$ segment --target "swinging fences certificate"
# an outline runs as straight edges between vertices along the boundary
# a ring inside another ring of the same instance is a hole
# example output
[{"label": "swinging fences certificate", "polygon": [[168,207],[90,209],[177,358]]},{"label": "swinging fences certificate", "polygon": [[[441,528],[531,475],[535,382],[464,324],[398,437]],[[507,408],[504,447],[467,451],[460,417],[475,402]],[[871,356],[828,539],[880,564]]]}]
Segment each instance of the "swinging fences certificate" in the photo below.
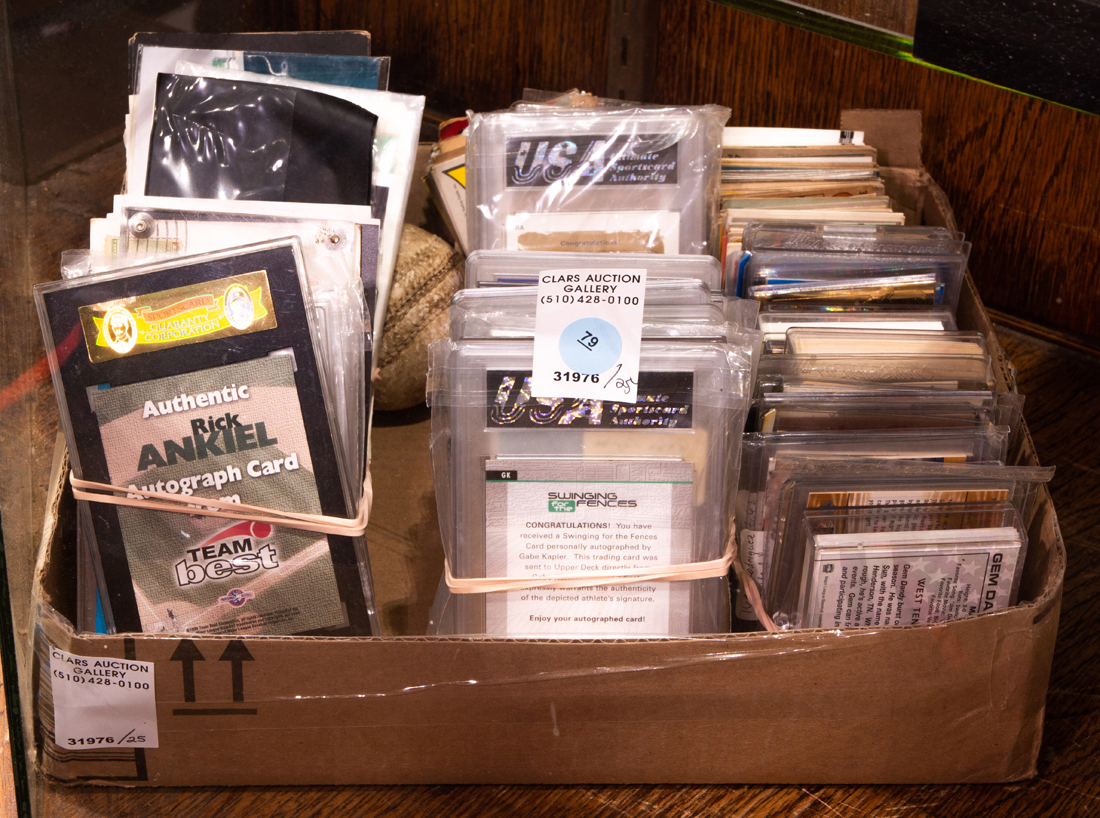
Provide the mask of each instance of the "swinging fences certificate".
[{"label": "swinging fences certificate", "polygon": [[[562,574],[614,574],[617,570],[664,566],[691,561],[693,532],[692,463],[678,460],[585,460],[563,459],[491,459],[486,462],[486,568],[488,576],[541,577]],[[650,581],[609,585],[527,589],[486,595],[486,633],[534,635],[664,635],[688,632],[691,582]]]}]

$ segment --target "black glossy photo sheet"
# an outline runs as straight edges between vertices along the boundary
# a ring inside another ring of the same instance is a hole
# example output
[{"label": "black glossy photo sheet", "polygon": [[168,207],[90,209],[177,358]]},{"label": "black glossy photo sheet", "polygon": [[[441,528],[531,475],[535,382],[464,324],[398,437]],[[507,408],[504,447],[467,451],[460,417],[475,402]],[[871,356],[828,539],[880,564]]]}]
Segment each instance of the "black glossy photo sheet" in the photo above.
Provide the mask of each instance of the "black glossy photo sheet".
[{"label": "black glossy photo sheet", "polygon": [[370,205],[373,147],[377,115],[335,96],[278,85],[211,78],[159,74],[145,193],[151,196],[361,205]]}]

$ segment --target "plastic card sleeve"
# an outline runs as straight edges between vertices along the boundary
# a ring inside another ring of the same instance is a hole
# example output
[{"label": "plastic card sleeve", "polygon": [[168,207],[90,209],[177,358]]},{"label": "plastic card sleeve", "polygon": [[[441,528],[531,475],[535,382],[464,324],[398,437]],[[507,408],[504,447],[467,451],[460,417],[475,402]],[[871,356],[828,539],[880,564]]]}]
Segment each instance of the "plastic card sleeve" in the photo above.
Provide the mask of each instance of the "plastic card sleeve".
[{"label": "plastic card sleeve", "polygon": [[750,253],[774,250],[783,250],[815,252],[863,253],[892,255],[923,254],[937,255],[946,252],[962,252],[963,234],[943,227],[922,225],[915,226],[863,225],[835,224],[807,222],[775,222],[753,221],[746,225],[742,238],[743,248]]},{"label": "plastic card sleeve", "polygon": [[377,114],[338,96],[322,92],[258,81],[273,78],[247,73],[236,79],[163,73],[158,75],[155,85],[139,95],[155,94],[144,186],[134,189],[149,195],[196,198],[237,199],[365,205],[372,204],[372,170]]},{"label": "plastic card sleeve", "polygon": [[715,105],[690,108],[564,109],[524,110],[471,115],[467,143],[468,193],[468,230],[471,251],[492,250],[673,253],[706,255],[714,246],[718,207],[720,131],[730,111]]},{"label": "plastic card sleeve", "polygon": [[794,354],[842,354],[855,352],[867,354],[930,355],[955,354],[988,355],[985,336],[978,332],[950,332],[942,330],[927,331],[867,328],[856,329],[792,327],[787,330],[784,348],[786,352]]},{"label": "plastic card sleeve", "polygon": [[764,333],[767,352],[784,352],[787,331],[794,329],[810,328],[814,329],[843,328],[855,331],[878,329],[886,330],[951,331],[956,329],[955,319],[949,310],[908,311],[870,310],[859,312],[836,312],[823,309],[817,311],[806,309],[782,310],[775,307],[759,311],[757,327]]},{"label": "plastic card sleeve", "polygon": [[800,391],[828,392],[890,389],[956,391],[981,391],[990,389],[995,385],[989,355],[845,354],[820,355],[783,353],[763,356],[759,366],[758,389],[759,393],[779,391],[787,392]]},{"label": "plastic card sleeve", "polygon": [[788,585],[789,596],[778,601],[775,621],[779,627],[892,627],[945,622],[1015,606],[1027,553],[1028,538],[1015,507],[1009,502],[916,504],[900,508],[815,509],[806,513],[797,549],[803,553],[797,596],[793,595],[795,583]]},{"label": "plastic card sleeve", "polygon": [[789,453],[805,458],[834,459],[848,458],[890,460],[918,460],[949,463],[1003,463],[1006,458],[1010,432],[1008,428],[984,424],[966,428],[885,429],[870,437],[862,429],[758,433],[746,433],[742,439],[742,467],[736,518],[739,526],[757,529],[761,524],[755,513],[760,507],[758,500],[767,487],[776,459],[780,454]]},{"label": "plastic card sleeve", "polygon": [[[321,361],[320,346],[297,240],[291,239],[38,286],[35,293],[74,472],[84,480],[203,500],[232,499],[248,504],[348,519],[354,506]],[[115,624],[122,631],[228,633],[372,633],[374,616],[366,555],[361,539],[308,534],[281,527],[192,515],[166,514],[96,502],[90,506],[92,532]]]},{"label": "plastic card sleeve", "polygon": [[[334,86],[295,80],[183,64],[176,67],[178,73],[281,85],[331,95],[355,104],[379,117],[374,140],[372,180],[376,189],[371,201],[376,210],[375,215],[382,220],[381,261],[378,272],[378,299],[373,316],[374,333],[380,337],[384,330],[384,322],[408,196],[415,163],[425,97]],[[386,188],[384,207],[380,207],[378,188]],[[128,184],[127,190],[143,190]]]},{"label": "plastic card sleeve", "polygon": [[142,72],[148,58],[152,58],[153,64],[147,67],[154,73],[170,70],[187,50],[232,52],[251,51],[370,57],[370,32],[360,31],[259,32],[207,33],[174,31],[170,32],[138,32],[131,37],[128,45],[129,93],[135,94],[140,86]]}]

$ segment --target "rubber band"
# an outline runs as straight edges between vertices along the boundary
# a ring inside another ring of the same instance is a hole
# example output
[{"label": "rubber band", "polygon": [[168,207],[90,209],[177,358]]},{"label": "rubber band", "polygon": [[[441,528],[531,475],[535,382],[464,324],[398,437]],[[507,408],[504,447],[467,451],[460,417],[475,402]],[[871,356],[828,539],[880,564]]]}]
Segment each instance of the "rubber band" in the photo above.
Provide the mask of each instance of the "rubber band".
[{"label": "rubber band", "polygon": [[[75,499],[157,511],[188,514],[265,523],[276,526],[332,535],[354,537],[363,535],[367,528],[373,496],[370,473],[364,478],[362,499],[355,518],[346,518],[287,511],[191,495],[175,495],[78,479],[70,471],[70,481]],[[122,495],[141,495],[157,499],[139,499],[132,496],[117,496]]]},{"label": "rubber band", "polygon": [[759,588],[754,578],[749,575],[737,555],[735,554],[732,565],[742,591],[745,595],[754,613],[767,632],[778,633],[778,629],[773,620],[766,612]]},{"label": "rubber band", "polygon": [[452,593],[459,594],[488,593],[546,587],[553,588],[583,586],[601,586],[651,581],[681,581],[702,579],[726,575],[736,555],[733,535],[727,542],[723,556],[714,560],[646,568],[625,569],[618,571],[593,574],[579,574],[575,573],[536,577],[512,577],[456,578],[452,573],[449,561],[445,559],[445,582]]}]

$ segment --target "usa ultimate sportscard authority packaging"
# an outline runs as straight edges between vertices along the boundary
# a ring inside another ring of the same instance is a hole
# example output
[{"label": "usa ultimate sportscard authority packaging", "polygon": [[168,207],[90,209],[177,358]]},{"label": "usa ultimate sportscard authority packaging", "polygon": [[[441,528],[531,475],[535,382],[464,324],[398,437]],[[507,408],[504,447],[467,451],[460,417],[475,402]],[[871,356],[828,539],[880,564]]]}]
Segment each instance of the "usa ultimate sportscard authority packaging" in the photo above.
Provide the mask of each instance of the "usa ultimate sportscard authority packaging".
[{"label": "usa ultimate sportscard authority packaging", "polygon": [[[532,342],[515,340],[440,342],[433,348],[433,457],[444,542],[454,575],[459,578],[532,577],[589,572],[594,578],[625,569],[674,565],[718,558],[725,540],[731,429],[743,426],[749,366],[724,342],[678,341],[643,340],[637,404],[617,400],[541,399],[531,397]],[[455,595],[438,632],[511,636],[661,636],[718,632],[728,628],[728,589],[722,577],[689,581],[624,582],[604,587],[577,586]]]},{"label": "usa ultimate sportscard authority packaging", "polygon": [[714,105],[664,108],[515,110],[472,115],[467,140],[469,249],[602,253],[708,254],[715,244],[718,209],[721,130],[731,111]]},{"label": "usa ultimate sportscard authority packaging", "polygon": [[[343,518],[352,518],[359,498],[344,464],[325,387],[317,334],[297,240],[288,239],[35,287],[35,294],[75,478],[163,494],[225,500],[275,509]],[[116,631],[156,633],[369,635],[376,632],[368,564],[362,539],[193,513],[155,511],[102,502],[83,502],[80,511],[90,519],[110,623]]]}]

